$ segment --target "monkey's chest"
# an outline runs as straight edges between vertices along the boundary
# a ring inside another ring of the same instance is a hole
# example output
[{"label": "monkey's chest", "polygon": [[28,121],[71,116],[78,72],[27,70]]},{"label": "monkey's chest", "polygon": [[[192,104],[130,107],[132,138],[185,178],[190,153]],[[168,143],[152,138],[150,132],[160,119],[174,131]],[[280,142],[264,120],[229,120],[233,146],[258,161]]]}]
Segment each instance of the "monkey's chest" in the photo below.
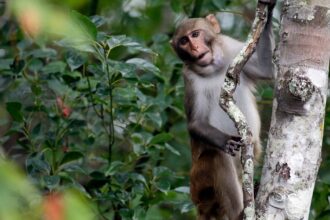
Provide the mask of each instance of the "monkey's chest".
[{"label": "monkey's chest", "polygon": [[[211,80],[205,80],[205,82],[201,82],[196,88],[195,99],[195,117],[208,122],[212,126],[228,134],[233,135],[238,135],[237,130],[233,122],[229,117],[226,112],[223,111],[219,104],[221,86],[223,83],[223,77]],[[247,86],[240,84],[237,88],[235,92],[234,97],[238,106],[246,117],[249,125],[253,130],[258,129],[253,127],[255,123],[252,122],[259,119],[258,113],[255,106],[255,102],[253,94]]]}]

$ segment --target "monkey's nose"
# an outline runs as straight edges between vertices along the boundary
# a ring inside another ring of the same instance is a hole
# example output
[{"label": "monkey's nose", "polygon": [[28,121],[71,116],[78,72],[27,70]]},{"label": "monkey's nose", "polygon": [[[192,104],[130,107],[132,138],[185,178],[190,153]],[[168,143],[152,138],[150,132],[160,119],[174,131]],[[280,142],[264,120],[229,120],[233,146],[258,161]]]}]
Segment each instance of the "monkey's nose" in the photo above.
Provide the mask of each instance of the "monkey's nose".
[{"label": "monkey's nose", "polygon": [[192,48],[192,50],[198,51],[198,45],[194,45],[193,43]]}]

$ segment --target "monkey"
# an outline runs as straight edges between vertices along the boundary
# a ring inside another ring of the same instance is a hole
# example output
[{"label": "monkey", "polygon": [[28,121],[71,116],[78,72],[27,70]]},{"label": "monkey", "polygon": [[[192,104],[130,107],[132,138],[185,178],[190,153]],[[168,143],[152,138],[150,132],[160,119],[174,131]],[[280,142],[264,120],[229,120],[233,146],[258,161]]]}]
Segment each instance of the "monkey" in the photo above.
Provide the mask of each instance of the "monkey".
[{"label": "monkey", "polygon": [[[190,140],[192,156],[192,164],[190,172],[190,190],[191,198],[197,209],[199,220],[219,219],[234,220],[243,219],[243,196],[241,182],[241,175],[242,169],[240,161],[240,149],[242,142],[233,123],[229,117],[219,106],[220,90],[223,84],[227,68],[245,44],[221,33],[221,27],[215,15],[211,14],[203,18],[192,18],[185,20],[179,25],[174,33],[170,43],[178,56],[184,63],[183,72],[185,92],[184,103]],[[260,142],[260,119],[254,94],[255,90],[255,83],[257,79],[273,79],[275,75],[274,66],[272,62],[272,52],[274,48],[274,41],[271,20],[274,4],[268,14],[268,19],[264,31],[261,36],[256,50],[244,67],[240,76],[240,82],[234,95],[236,103],[246,117],[249,126],[252,131],[255,158],[259,157],[261,151]]]}]

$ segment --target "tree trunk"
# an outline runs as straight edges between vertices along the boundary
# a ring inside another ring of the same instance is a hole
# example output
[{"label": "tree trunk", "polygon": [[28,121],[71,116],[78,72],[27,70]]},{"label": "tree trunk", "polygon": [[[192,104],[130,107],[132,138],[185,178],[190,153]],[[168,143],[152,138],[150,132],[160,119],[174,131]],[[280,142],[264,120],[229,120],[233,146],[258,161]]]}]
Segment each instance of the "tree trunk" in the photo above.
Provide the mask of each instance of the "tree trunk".
[{"label": "tree trunk", "polygon": [[276,63],[278,68],[271,125],[262,174],[261,183],[257,197],[256,206],[258,219],[276,220],[285,219],[308,219],[310,206],[315,182],[321,159],[321,150],[327,89],[328,73],[330,54],[330,0],[284,0],[282,7],[280,38]]}]

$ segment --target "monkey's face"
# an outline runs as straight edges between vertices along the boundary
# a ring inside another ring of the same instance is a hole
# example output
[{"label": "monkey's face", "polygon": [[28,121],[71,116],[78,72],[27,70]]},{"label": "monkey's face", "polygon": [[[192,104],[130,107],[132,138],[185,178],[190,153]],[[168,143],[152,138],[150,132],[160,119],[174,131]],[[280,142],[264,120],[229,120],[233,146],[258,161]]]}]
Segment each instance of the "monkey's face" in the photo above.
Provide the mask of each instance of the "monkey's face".
[{"label": "monkey's face", "polygon": [[173,37],[171,42],[172,46],[179,57],[189,68],[195,71],[199,72],[203,72],[203,74],[207,74],[208,72],[212,72],[215,68],[219,68],[220,61],[221,57],[218,52],[221,48],[214,50],[218,36],[220,32],[220,26],[214,15],[211,14],[204,18],[196,18],[188,19],[182,22],[178,27]]},{"label": "monkey's face", "polygon": [[184,60],[182,61],[189,61],[197,65],[202,66],[206,66],[212,63],[213,59],[212,49],[210,48],[209,44],[206,39],[206,35],[205,30],[201,29],[196,29],[198,30],[193,30],[188,33],[185,35],[179,38],[177,46],[179,51],[178,55]]}]

